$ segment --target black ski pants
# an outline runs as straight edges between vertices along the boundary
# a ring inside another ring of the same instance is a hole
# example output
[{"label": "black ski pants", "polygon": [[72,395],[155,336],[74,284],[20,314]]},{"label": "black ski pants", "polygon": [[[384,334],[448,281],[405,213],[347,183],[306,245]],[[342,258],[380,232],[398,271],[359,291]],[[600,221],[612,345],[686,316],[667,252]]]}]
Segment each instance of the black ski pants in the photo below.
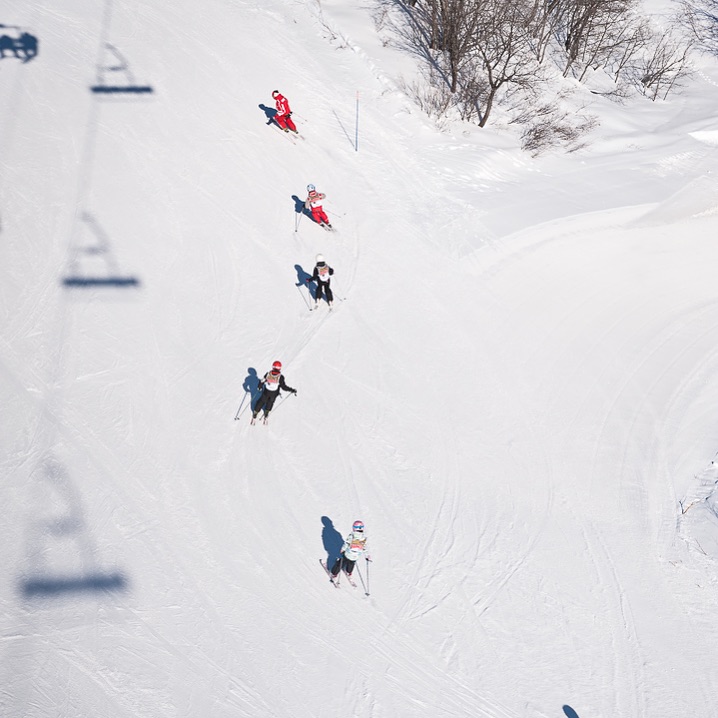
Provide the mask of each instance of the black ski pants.
[{"label": "black ski pants", "polygon": [[280,391],[270,391],[265,388],[259,398],[254,408],[253,412],[255,416],[263,409],[266,416],[272,409],[278,395]]},{"label": "black ski pants", "polygon": [[352,573],[355,565],[355,561],[349,559],[344,555],[343,555],[336,559],[335,563],[332,568],[331,571],[332,576],[336,577],[339,573],[341,567],[350,577]]},{"label": "black ski pants", "polygon": [[326,296],[327,302],[333,302],[333,295],[332,291],[330,287],[330,282],[317,281],[317,287],[315,295],[315,299],[317,302],[321,300],[324,292]]}]

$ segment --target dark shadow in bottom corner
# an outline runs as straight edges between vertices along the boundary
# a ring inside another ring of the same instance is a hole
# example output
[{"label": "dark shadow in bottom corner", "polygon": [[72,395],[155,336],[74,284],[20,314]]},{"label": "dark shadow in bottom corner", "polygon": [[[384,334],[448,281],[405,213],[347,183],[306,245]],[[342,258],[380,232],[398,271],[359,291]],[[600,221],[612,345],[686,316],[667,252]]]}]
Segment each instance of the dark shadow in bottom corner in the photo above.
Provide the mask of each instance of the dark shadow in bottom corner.
[{"label": "dark shadow in bottom corner", "polygon": [[566,717],[569,718],[579,718],[578,714],[576,712],[572,707],[568,705],[564,705],[563,707],[563,711]]}]

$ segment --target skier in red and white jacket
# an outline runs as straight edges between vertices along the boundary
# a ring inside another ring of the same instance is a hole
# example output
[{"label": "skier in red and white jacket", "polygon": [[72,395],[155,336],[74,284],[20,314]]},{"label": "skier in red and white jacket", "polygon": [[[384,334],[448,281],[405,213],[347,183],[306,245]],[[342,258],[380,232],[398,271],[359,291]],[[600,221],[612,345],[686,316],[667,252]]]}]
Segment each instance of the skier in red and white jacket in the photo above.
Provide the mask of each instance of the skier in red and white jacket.
[{"label": "skier in red and white jacket", "polygon": [[323,209],[322,203],[326,196],[326,195],[317,191],[314,184],[310,184],[307,186],[308,196],[305,202],[305,208],[311,211],[314,221],[323,227],[325,226],[330,229],[332,229],[332,225],[330,224],[327,216]]},{"label": "skier in red and white jacket", "polygon": [[274,90],[271,95],[275,101],[276,111],[275,120],[281,129],[286,132],[291,131],[296,134],[298,134],[297,129],[291,117],[292,112],[288,101],[278,90]]}]

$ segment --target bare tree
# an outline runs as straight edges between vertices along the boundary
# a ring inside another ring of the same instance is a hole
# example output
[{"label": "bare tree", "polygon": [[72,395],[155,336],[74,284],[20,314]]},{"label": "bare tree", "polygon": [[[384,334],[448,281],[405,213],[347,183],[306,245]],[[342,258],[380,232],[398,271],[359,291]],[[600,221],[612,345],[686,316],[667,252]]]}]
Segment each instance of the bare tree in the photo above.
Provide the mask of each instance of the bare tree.
[{"label": "bare tree", "polygon": [[640,67],[639,79],[643,91],[650,99],[655,101],[659,96],[665,99],[672,90],[685,78],[690,74],[689,57],[694,40],[686,40],[677,36],[674,28],[669,28],[662,33],[653,46],[652,50],[644,59]]},{"label": "bare tree", "polygon": [[625,31],[626,26],[630,21],[633,8],[636,4],[635,0],[573,0],[568,5],[562,18],[561,29],[563,33],[563,42],[567,57],[563,75],[567,76],[574,65],[578,64],[584,72],[591,64],[601,66],[616,45],[620,43],[620,37]]},{"label": "bare tree", "polygon": [[[523,145],[532,154],[560,143],[570,150],[580,146],[582,136],[592,128],[596,120],[561,110],[558,101],[546,104],[543,66],[549,56],[560,64],[564,77],[570,73],[582,82],[591,70],[602,70],[615,82],[615,90],[606,94],[624,99],[637,88],[653,100],[667,96],[689,72],[688,59],[692,43],[682,38],[676,24],[664,33],[657,33],[648,19],[639,13],[641,0],[383,0],[402,7],[407,21],[406,48],[428,63],[426,92],[416,83],[406,88],[424,110],[437,121],[452,112],[484,128],[498,103],[521,105],[530,108],[514,117],[524,128]],[[718,0],[681,0],[687,8],[684,21],[695,37],[708,38],[711,30],[718,46]]]},{"label": "bare tree", "polygon": [[648,22],[643,20],[626,8],[624,12],[618,13],[613,17],[604,18],[596,27],[594,33],[588,37],[579,61],[583,68],[578,78],[580,82],[584,80],[589,70],[603,68],[614,76],[614,80],[618,82],[622,69],[628,65],[633,58],[645,48],[651,36]]},{"label": "bare tree", "polygon": [[479,124],[482,128],[487,122],[500,89],[508,85],[519,86],[531,86],[537,78],[538,64],[531,44],[531,17],[522,3],[512,0],[487,0],[478,30],[479,34],[476,49],[486,81],[488,91],[483,99]]},{"label": "bare tree", "polygon": [[682,4],[682,11],[681,19],[683,24],[687,26],[694,37],[698,48],[704,52],[718,55],[718,0],[685,0]]},{"label": "bare tree", "polygon": [[609,58],[607,69],[611,72],[614,82],[618,83],[620,78],[650,43],[652,36],[649,22],[642,18],[637,18],[635,23],[628,23],[625,31],[622,35],[621,42],[615,45]]},{"label": "bare tree", "polygon": [[426,14],[428,21],[429,48],[441,50],[444,54],[451,93],[457,92],[460,75],[471,55],[476,42],[478,24],[483,12],[484,0],[426,0],[427,9]]},{"label": "bare tree", "polygon": [[562,19],[571,0],[532,0],[532,4],[527,9],[527,22],[529,26],[532,45],[538,63],[544,63],[546,52],[557,32]]}]

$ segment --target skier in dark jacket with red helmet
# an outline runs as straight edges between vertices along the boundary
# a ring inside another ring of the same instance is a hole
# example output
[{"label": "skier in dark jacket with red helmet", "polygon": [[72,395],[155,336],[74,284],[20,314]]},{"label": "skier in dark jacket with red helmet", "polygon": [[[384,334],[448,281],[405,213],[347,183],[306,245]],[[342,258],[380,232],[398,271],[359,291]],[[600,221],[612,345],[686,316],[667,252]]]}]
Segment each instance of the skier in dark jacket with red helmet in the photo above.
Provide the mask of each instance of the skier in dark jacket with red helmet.
[{"label": "skier in dark jacket with red helmet", "polygon": [[296,390],[286,385],[284,377],[281,372],[282,366],[281,362],[275,361],[272,366],[271,370],[265,374],[258,387],[262,388],[262,392],[253,410],[251,423],[254,423],[260,411],[264,410],[264,415],[263,419],[265,423],[281,390],[294,394],[297,394]]}]

